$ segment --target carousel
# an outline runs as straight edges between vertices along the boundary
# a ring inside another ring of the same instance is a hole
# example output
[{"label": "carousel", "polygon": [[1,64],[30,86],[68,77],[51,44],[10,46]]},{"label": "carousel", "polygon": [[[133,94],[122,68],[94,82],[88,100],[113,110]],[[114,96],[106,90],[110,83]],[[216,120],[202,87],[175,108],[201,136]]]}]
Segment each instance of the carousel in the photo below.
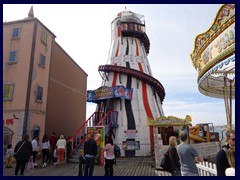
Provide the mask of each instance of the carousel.
[{"label": "carousel", "polygon": [[226,4],[221,6],[212,25],[207,31],[203,33],[198,35],[195,39],[195,46],[193,51],[190,56],[194,67],[198,71],[198,76],[197,80],[199,91],[203,94],[211,97],[224,99],[226,112],[227,125],[227,129],[230,130],[232,129],[232,101],[235,97],[235,4]]}]

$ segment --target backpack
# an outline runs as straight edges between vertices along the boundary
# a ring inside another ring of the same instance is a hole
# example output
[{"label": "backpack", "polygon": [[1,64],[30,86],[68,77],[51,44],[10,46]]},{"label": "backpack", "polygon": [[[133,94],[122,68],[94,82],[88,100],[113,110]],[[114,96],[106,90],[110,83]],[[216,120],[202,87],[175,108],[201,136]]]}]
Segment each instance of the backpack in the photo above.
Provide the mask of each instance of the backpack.
[{"label": "backpack", "polygon": [[171,162],[170,161],[169,154],[169,150],[164,154],[164,158],[163,156],[160,166],[165,170],[169,172],[172,172]]},{"label": "backpack", "polygon": [[114,146],[114,154],[116,158],[120,157],[121,155],[121,151],[119,146],[115,145]]}]

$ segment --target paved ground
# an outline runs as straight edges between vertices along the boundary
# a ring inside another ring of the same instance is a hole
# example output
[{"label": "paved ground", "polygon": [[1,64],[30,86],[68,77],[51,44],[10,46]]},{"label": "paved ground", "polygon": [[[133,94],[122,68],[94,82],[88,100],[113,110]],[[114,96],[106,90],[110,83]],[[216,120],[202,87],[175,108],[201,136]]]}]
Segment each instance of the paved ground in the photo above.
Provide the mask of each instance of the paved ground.
[{"label": "paved ground", "polygon": [[[153,166],[153,162],[151,157],[127,157],[129,158],[123,157],[125,158],[119,158],[117,159],[117,163],[114,167],[114,176],[159,176],[164,175],[160,173],[162,172],[156,172],[154,167],[151,166]],[[67,163],[65,164],[60,166],[56,166],[52,164],[48,164],[46,168],[39,167],[35,168],[35,170],[31,172],[25,173],[25,176],[77,176],[78,174],[78,164],[76,163]],[[93,175],[96,176],[103,176],[104,174],[104,167],[96,165],[95,166],[95,167]],[[13,164],[14,168],[7,168],[3,167],[3,176],[14,176],[14,174],[15,164]],[[40,162],[37,164],[41,164]]]}]

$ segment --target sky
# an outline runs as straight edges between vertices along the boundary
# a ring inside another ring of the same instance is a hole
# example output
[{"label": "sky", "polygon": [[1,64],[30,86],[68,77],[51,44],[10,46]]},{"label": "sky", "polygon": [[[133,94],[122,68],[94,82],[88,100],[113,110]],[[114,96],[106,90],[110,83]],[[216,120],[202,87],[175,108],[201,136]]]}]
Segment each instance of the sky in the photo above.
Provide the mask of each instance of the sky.
[{"label": "sky", "polygon": [[[118,13],[126,9],[145,16],[146,32],[150,41],[150,49],[148,58],[154,78],[158,79],[164,87],[166,95],[162,105],[165,116],[175,116],[180,118],[184,118],[189,114],[192,118],[192,124],[201,123],[212,123],[215,125],[227,125],[224,101],[223,99],[218,99],[206,96],[200,93],[198,89],[197,79],[198,75],[192,64],[190,56],[194,48],[195,37],[199,34],[203,33],[209,29],[213,22],[221,4],[113,4],[33,4],[34,16],[40,20],[48,29],[56,35],[56,41],[81,68],[88,74],[87,83],[87,90],[94,90],[100,87],[102,80],[98,72],[98,66],[103,65],[107,63],[111,40],[111,23]],[[23,19],[27,17],[32,4],[3,4],[3,22]],[[87,119],[95,110],[96,104],[92,103],[87,103]],[[233,100],[232,122],[235,124],[235,100]]]}]

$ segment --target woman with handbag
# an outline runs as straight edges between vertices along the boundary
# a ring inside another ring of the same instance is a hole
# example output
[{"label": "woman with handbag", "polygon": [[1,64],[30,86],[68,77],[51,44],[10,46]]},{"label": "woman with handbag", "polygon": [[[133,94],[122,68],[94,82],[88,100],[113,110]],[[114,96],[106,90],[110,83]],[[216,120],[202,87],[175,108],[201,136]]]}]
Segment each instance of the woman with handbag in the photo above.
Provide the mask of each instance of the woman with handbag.
[{"label": "woman with handbag", "polygon": [[180,162],[176,147],[177,147],[177,141],[175,136],[170,136],[169,141],[169,158],[170,160],[171,168],[170,172],[172,173],[172,176],[181,176],[180,169]]},{"label": "woman with handbag", "polygon": [[19,169],[20,171],[20,175],[23,176],[24,174],[25,167],[27,163],[28,161],[29,163],[30,158],[32,159],[31,157],[33,152],[32,147],[32,145],[30,141],[29,142],[29,137],[28,135],[24,135],[22,140],[17,143],[14,149],[15,156],[14,154],[14,156],[16,160],[15,175],[16,176],[18,175]]}]

